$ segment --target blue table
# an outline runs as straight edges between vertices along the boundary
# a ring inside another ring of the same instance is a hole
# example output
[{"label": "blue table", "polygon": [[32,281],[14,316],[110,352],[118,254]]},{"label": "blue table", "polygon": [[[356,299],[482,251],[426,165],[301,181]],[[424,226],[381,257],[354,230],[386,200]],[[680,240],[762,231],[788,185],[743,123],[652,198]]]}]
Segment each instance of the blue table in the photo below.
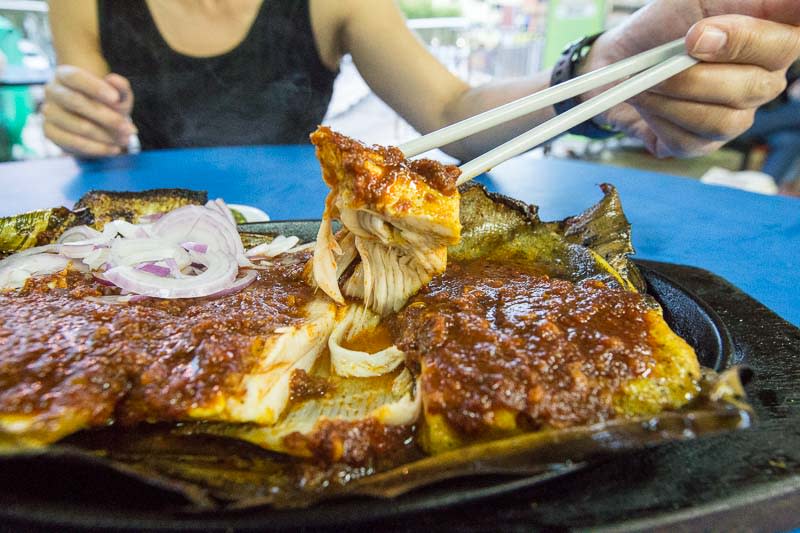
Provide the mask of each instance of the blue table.
[{"label": "blue table", "polygon": [[[619,189],[625,210],[633,226],[637,257],[702,267],[727,279],[794,324],[800,326],[800,285],[796,280],[800,264],[800,200],[763,196],[731,189],[704,185],[692,180],[648,172],[561,160],[535,160],[522,156],[499,167],[481,180],[494,190],[541,206],[542,218],[554,219],[576,214],[601,198],[597,183],[610,182]],[[326,192],[312,148],[304,146],[259,147],[170,150],[78,163],[69,158],[0,164],[0,216],[57,205],[69,206],[89,189],[134,190],[162,187],[206,189],[212,197],[222,197],[228,202],[249,204],[264,209],[274,220],[319,218]]]}]

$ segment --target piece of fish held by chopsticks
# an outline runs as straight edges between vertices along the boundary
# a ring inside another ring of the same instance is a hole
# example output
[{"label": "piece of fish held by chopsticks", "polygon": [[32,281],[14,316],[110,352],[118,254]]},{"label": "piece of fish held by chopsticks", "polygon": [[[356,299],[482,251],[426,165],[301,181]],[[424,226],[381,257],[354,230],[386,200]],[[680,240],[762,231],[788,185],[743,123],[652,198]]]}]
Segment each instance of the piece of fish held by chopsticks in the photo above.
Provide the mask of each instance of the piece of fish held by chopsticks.
[{"label": "piece of fish held by chopsticks", "polygon": [[[343,305],[345,295],[363,300],[364,304],[381,316],[399,310],[410,296],[414,294],[435,275],[444,271],[447,261],[447,246],[457,243],[460,237],[459,194],[455,187],[459,169],[429,160],[406,161],[397,148],[370,147],[321,126],[311,137],[322,167],[323,179],[331,188],[326,203],[312,262],[308,274],[311,281],[335,301]],[[334,219],[340,220],[346,229],[334,237],[331,224]]]}]

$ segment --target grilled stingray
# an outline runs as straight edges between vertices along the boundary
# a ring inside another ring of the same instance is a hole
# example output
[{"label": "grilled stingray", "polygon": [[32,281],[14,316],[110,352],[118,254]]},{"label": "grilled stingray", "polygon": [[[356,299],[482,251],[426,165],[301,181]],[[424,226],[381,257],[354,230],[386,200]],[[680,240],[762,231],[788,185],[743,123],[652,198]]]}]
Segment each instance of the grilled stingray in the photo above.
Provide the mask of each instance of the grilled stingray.
[{"label": "grilled stingray", "polygon": [[[405,162],[397,151],[365,146],[321,128],[315,138],[326,181],[333,186],[310,267],[320,292],[304,284],[303,266],[309,254],[296,254],[268,265],[253,285],[235,295],[181,302],[152,300],[112,306],[101,299],[110,289],[73,270],[28,281],[22,290],[0,294],[0,450],[9,453],[53,442],[82,429],[115,424],[108,431],[79,433],[67,439],[70,445],[107,458],[99,460],[163,485],[170,482],[200,505],[209,505],[208,495],[244,506],[270,502],[304,506],[346,481],[366,477],[351,487],[355,493],[393,495],[426,483],[464,473],[542,469],[548,462],[589,457],[595,450],[625,448],[660,440],[686,437],[686,427],[699,432],[747,426],[746,408],[734,401],[741,389],[721,393],[713,375],[704,386],[693,350],[667,327],[631,261],[630,228],[613,187],[604,185],[605,199],[583,214],[558,222],[542,222],[534,207],[470,186],[450,191],[456,171],[430,162]],[[380,461],[408,449],[412,438],[435,456],[398,467],[372,479],[368,475],[403,461],[380,465]],[[102,194],[87,201],[90,210],[134,217],[164,209],[110,205]],[[604,429],[617,437],[596,442],[592,435]],[[340,219],[345,229],[333,237],[332,220]],[[642,428],[644,420],[658,424],[659,433]],[[672,409],[692,409],[689,416]]]},{"label": "grilled stingray", "polygon": [[425,420],[420,441],[429,453],[439,453],[474,441],[510,435],[525,431],[588,425],[621,417],[646,415],[681,406],[697,394],[700,371],[693,349],[667,327],[658,309],[640,295],[590,279],[575,283],[548,277],[524,264],[480,260],[466,263],[451,263],[446,273],[433,279],[393,320],[396,344],[419,367]]},{"label": "grilled stingray", "polygon": [[251,286],[238,293],[214,299],[148,300],[125,305],[102,303],[105,287],[81,272],[67,271],[28,282],[23,290],[0,293],[0,442],[13,445],[38,445],[52,442],[80,429],[105,425],[115,420],[122,424],[196,419],[274,424],[289,401],[289,380],[294,369],[310,370],[324,349],[336,315],[336,307],[326,298],[317,298],[299,278],[307,255],[267,267]]},{"label": "grilled stingray", "polygon": [[447,272],[435,279],[393,319],[394,340],[420,370],[424,420],[420,441],[430,453],[439,453],[472,442],[526,431],[588,424],[616,418],[650,414],[683,405],[697,394],[700,371],[693,349],[667,327],[658,305],[645,295],[635,293],[644,287],[637,270],[627,257],[632,250],[629,225],[622,211],[615,188],[603,184],[604,199],[580,215],[553,224],[540,221],[535,207],[487,192],[482,186],[465,186],[461,195],[462,241],[448,250],[451,262]]},{"label": "grilled stingray", "polygon": [[421,404],[414,380],[409,371],[405,370],[370,378],[342,378],[337,376],[315,377],[323,383],[308,396],[296,398],[278,423],[268,426],[217,424],[186,427],[182,432],[191,433],[204,433],[237,438],[267,449],[303,457],[314,457],[328,464],[340,462],[352,465],[368,464],[382,454],[393,453],[404,447],[404,442],[413,436],[412,427],[418,418]]}]

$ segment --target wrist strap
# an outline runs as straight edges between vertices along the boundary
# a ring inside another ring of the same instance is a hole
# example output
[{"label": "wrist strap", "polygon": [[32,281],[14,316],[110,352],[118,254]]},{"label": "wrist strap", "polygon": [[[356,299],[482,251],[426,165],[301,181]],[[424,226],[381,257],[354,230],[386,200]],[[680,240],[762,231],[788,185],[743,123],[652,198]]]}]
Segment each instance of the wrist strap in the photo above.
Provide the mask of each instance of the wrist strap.
[{"label": "wrist strap", "polygon": [[[577,69],[588,54],[592,45],[603,33],[600,33],[583,38],[568,45],[553,68],[551,78],[551,87],[575,77]],[[570,129],[570,133],[596,139],[605,139],[619,134],[612,129],[599,126],[590,119]],[[576,96],[553,105],[557,115],[563,114],[581,103]]]}]

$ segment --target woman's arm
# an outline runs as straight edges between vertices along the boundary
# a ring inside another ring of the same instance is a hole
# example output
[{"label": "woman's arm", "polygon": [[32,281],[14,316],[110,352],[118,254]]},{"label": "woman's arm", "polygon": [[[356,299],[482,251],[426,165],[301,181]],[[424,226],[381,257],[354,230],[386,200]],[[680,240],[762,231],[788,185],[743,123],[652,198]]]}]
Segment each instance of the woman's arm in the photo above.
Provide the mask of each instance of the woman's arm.
[{"label": "woman's arm", "polygon": [[[392,0],[351,0],[340,4],[347,15],[342,26],[340,39],[344,53],[350,53],[359,71],[374,92],[421,133],[426,133],[547,87],[549,83],[549,73],[543,72],[526,79],[493,84],[489,86],[472,89],[431,55],[417,37],[408,28],[402,14]],[[513,122],[453,144],[444,149],[458,158],[466,159],[483,152],[553,116],[553,109],[546,109]]]},{"label": "woman's arm", "polygon": [[116,74],[109,74],[109,68],[101,53],[95,0],[50,0],[49,5],[49,17],[58,63],[54,78],[46,87],[43,109],[45,135],[67,152],[86,157],[95,157],[119,154],[128,143],[129,136],[136,131],[129,117],[133,104],[133,95],[127,79]]}]

